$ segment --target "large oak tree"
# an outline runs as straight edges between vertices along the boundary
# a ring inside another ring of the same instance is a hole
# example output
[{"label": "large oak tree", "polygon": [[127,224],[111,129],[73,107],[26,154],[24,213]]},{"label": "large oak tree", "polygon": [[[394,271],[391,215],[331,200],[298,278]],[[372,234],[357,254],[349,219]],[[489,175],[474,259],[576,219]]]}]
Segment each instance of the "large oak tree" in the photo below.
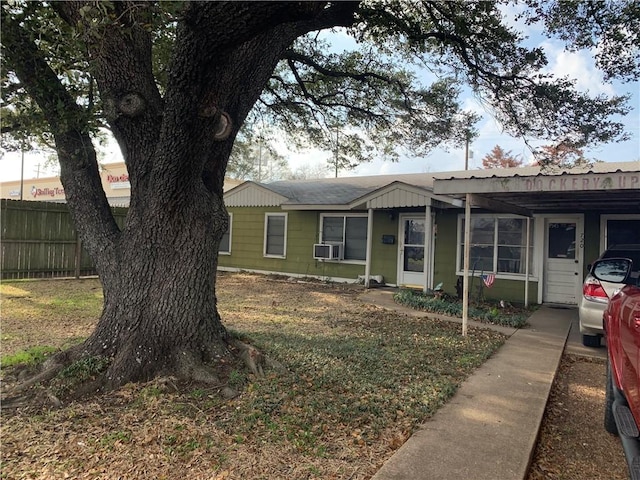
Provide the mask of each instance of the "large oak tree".
[{"label": "large oak tree", "polygon": [[[554,79],[542,73],[546,61],[543,51],[521,47],[522,36],[505,24],[497,2],[366,1],[360,2],[87,2],[2,2],[3,132],[40,135],[56,146],[67,202],[84,245],[94,262],[104,288],[104,308],[94,333],[82,344],[57,357],[45,377],[69,362],[88,357],[107,358],[103,381],[108,388],[166,373],[212,381],[210,365],[228,353],[231,340],[217,312],[215,289],[218,244],[228,224],[222,192],[226,166],[236,137],[247,117],[256,115],[311,144],[326,145],[339,126],[341,143],[349,155],[362,159],[381,155],[393,159],[401,146],[419,155],[447,141],[464,141],[471,117],[461,110],[457,97],[462,83],[467,85],[490,106],[507,132],[582,146],[625,137],[620,125],[611,116],[628,112],[624,97],[590,97],[575,91],[569,79]],[[598,64],[611,78],[638,79],[638,6],[633,2],[530,2],[526,21],[543,22],[549,34],[558,35],[575,48],[600,44]],[[109,128],[121,148],[131,181],[131,200],[125,228],[116,225],[100,182],[93,135],[100,128]],[[356,41],[352,50],[332,49],[318,32],[338,27]],[[427,86],[417,80],[417,66],[428,67],[435,80]]]}]

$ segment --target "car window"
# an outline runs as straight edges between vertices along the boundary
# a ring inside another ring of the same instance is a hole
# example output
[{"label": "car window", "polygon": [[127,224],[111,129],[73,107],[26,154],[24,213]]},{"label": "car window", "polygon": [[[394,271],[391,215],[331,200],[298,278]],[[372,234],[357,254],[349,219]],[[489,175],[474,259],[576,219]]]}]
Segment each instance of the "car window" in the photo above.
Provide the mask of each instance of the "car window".
[{"label": "car window", "polygon": [[627,282],[635,285],[640,287],[640,250],[606,250],[602,256],[602,258],[627,258],[631,259],[633,263],[631,272],[627,281]]},{"label": "car window", "polygon": [[602,258],[627,258],[631,259],[633,263],[632,270],[636,271],[640,270],[640,250],[608,250],[603,254]]}]

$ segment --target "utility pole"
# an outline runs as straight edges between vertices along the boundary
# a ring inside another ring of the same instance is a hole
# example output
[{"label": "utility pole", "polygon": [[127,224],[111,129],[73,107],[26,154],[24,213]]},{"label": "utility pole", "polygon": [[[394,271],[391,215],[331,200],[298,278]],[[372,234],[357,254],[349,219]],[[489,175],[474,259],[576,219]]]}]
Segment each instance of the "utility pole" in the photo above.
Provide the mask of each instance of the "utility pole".
[{"label": "utility pole", "polygon": [[338,178],[339,162],[339,127],[336,127],[336,142],[335,163],[335,178]]},{"label": "utility pole", "polygon": [[470,137],[468,129],[466,133],[465,144],[465,171],[468,170],[469,158],[469,145]]},{"label": "utility pole", "polygon": [[22,145],[21,148],[21,173],[20,194],[20,201],[24,200],[23,199],[24,181],[24,145]]},{"label": "utility pole", "polygon": [[262,168],[262,144],[263,138],[261,132],[259,139],[259,148],[258,169],[258,182],[262,182],[261,166]]}]

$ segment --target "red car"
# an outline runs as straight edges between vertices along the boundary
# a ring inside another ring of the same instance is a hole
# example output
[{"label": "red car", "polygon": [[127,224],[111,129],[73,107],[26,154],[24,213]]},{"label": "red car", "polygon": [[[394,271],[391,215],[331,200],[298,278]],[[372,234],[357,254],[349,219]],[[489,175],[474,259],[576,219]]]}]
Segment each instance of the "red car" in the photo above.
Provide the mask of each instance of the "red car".
[{"label": "red car", "polygon": [[640,295],[640,280],[637,272],[632,272],[632,260],[624,258],[609,258],[595,262],[592,269],[592,275],[599,280],[610,282],[619,282],[623,284],[611,297],[603,316],[603,323],[608,352],[607,373],[604,424],[607,431],[620,436],[632,479],[640,479]]}]

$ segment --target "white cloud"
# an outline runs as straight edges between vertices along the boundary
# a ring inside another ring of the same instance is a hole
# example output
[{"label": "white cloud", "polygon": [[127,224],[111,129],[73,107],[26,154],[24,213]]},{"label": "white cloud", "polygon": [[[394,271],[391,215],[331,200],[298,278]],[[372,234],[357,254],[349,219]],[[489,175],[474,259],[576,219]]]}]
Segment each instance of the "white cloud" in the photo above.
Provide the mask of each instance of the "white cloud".
[{"label": "white cloud", "polygon": [[527,37],[543,34],[544,26],[539,22],[531,24],[527,24],[523,19],[518,19],[518,16],[529,10],[529,8],[526,4],[514,2],[504,5],[497,5],[500,11],[505,24]]},{"label": "white cloud", "polygon": [[568,77],[576,81],[576,88],[580,91],[587,91],[593,94],[615,95],[615,91],[612,85],[604,82],[602,73],[596,68],[593,57],[590,51],[586,50],[576,51],[578,52],[567,51],[556,43],[549,41],[544,41],[540,46],[544,49],[549,61],[549,65],[545,72],[552,74],[557,77]]}]

